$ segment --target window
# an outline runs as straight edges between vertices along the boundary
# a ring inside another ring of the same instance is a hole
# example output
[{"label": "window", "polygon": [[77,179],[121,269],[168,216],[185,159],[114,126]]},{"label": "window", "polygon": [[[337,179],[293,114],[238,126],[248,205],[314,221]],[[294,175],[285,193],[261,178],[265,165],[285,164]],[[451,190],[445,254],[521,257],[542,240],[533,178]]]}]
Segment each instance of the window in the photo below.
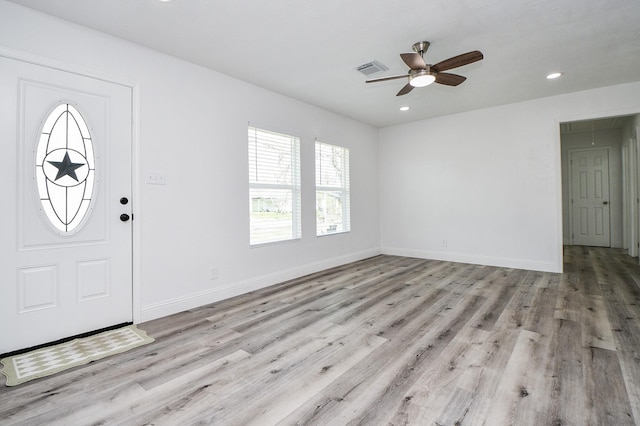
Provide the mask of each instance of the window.
[{"label": "window", "polygon": [[316,213],[317,235],[323,235],[350,231],[350,202],[349,169],[349,149],[342,147],[319,142],[316,142]]},{"label": "window", "polygon": [[67,235],[78,231],[90,212],[95,183],[95,169],[94,148],[87,124],[78,110],[70,104],[64,103],[54,108],[44,121],[37,145],[35,163],[36,182],[42,210],[59,235]]},{"label": "window", "polygon": [[295,137],[259,129],[252,126],[248,127],[250,203],[250,244],[254,245],[300,238],[301,234],[300,181],[299,139]]}]

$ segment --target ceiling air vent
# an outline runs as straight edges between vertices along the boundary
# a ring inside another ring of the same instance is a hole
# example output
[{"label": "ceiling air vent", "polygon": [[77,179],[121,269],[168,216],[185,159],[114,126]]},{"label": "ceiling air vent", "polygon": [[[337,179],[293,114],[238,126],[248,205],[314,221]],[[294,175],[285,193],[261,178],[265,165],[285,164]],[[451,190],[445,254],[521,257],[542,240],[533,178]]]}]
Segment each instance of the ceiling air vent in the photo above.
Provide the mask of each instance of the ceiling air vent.
[{"label": "ceiling air vent", "polygon": [[357,67],[356,70],[362,73],[367,76],[369,76],[375,73],[383,71],[387,71],[389,68],[382,64],[376,60],[372,61],[364,64]]}]

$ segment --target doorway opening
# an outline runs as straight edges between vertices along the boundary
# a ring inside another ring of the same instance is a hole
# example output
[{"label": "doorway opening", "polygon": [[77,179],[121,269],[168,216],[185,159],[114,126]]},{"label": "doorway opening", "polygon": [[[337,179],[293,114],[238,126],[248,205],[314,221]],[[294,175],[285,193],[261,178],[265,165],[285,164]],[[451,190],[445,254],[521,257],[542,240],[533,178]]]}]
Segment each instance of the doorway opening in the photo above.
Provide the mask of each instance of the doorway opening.
[{"label": "doorway opening", "polygon": [[640,114],[636,114],[560,123],[562,171],[563,245],[599,246],[625,249],[631,257],[638,257],[640,237],[640,190],[638,135],[640,131]]}]

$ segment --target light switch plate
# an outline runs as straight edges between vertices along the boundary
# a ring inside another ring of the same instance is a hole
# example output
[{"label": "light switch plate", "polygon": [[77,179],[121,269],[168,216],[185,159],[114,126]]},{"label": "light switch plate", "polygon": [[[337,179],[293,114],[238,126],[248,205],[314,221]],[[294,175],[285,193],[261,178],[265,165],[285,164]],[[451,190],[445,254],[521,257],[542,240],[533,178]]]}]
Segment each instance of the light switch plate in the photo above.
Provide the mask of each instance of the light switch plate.
[{"label": "light switch plate", "polygon": [[164,185],[165,185],[165,176],[163,173],[159,172],[147,172],[145,181],[147,184]]}]

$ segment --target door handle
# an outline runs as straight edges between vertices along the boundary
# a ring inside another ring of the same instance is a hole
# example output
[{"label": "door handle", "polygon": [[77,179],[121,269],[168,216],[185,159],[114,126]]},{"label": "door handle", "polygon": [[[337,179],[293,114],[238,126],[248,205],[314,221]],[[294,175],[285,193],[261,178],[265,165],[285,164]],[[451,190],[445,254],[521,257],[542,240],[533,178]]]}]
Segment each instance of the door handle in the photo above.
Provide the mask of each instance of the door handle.
[{"label": "door handle", "polygon": [[124,214],[124,213],[120,215],[120,220],[124,222],[128,221],[130,218],[131,217],[127,214]]},{"label": "door handle", "polygon": [[603,201],[603,205],[608,205],[608,201]]}]

